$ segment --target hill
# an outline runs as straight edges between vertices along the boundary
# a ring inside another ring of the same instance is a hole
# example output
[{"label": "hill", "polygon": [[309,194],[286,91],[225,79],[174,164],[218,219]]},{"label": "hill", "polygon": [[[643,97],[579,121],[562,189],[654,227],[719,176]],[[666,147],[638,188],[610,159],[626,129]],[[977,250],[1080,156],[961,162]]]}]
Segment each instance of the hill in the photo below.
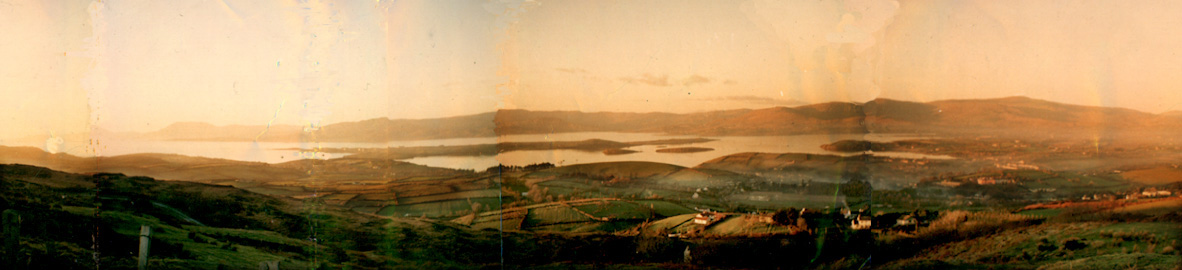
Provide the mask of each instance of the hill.
[{"label": "hill", "polygon": [[1023,127],[1088,129],[1092,128],[1123,129],[1178,127],[1182,122],[1177,119],[1171,119],[1129,109],[1073,105],[1059,103],[1022,97],[1011,97],[989,100],[953,100],[930,102],[940,115],[938,124],[949,127],[1007,128],[1019,130]]},{"label": "hill", "polygon": [[299,160],[276,164],[262,163],[155,153],[135,154],[106,157],[79,157],[62,153],[52,154],[33,147],[16,147],[0,146],[0,164],[7,163],[26,164],[44,167],[74,173],[85,173],[106,172],[165,179],[203,182],[220,181],[262,181],[269,182],[302,180],[335,181],[343,181],[359,179],[385,179],[392,180],[419,177],[438,177],[455,176],[468,173],[463,171],[430,167],[400,161],[345,158],[326,160]]},{"label": "hill", "polygon": [[428,119],[394,119],[382,118],[326,125],[319,130],[313,133],[317,139],[327,141],[358,142],[382,142],[394,140],[408,140],[454,138],[487,137],[495,136],[493,119],[495,113],[485,113],[473,115]]}]

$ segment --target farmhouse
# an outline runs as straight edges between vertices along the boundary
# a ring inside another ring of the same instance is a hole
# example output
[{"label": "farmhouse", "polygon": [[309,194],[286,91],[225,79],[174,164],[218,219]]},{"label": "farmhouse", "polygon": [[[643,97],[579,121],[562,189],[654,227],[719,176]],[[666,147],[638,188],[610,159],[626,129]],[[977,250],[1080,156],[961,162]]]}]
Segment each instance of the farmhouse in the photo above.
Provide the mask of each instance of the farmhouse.
[{"label": "farmhouse", "polygon": [[719,214],[705,211],[696,215],[693,220],[694,224],[708,225],[720,219],[721,215]]},{"label": "farmhouse", "polygon": [[870,229],[872,225],[872,221],[871,217],[859,215],[851,221],[851,229],[855,230],[859,230]]},{"label": "farmhouse", "polygon": [[854,217],[854,213],[847,207],[843,207],[841,210],[841,213],[844,218],[849,219],[853,218]]},{"label": "farmhouse", "polygon": [[977,184],[980,185],[987,185],[1004,184],[1008,184],[1013,183],[1013,181],[1009,179],[999,179],[991,177],[981,177],[976,179]]},{"label": "farmhouse", "polygon": [[917,219],[915,218],[911,215],[904,215],[896,220],[896,224],[897,226],[901,226],[914,225],[918,223]]},{"label": "farmhouse", "polygon": [[946,187],[956,187],[961,185],[963,183],[959,182],[956,182],[948,180],[943,180],[939,182],[934,183],[936,184],[935,185]]},{"label": "farmhouse", "polygon": [[1013,170],[1039,170],[1039,166],[1029,164],[1025,164],[1025,161],[1020,161],[1017,163],[1009,163],[1005,164],[995,163],[995,166],[1002,169]]},{"label": "farmhouse", "polygon": [[1142,197],[1168,197],[1172,195],[1173,194],[1169,191],[1165,190],[1156,190],[1155,188],[1151,188],[1142,192]]}]

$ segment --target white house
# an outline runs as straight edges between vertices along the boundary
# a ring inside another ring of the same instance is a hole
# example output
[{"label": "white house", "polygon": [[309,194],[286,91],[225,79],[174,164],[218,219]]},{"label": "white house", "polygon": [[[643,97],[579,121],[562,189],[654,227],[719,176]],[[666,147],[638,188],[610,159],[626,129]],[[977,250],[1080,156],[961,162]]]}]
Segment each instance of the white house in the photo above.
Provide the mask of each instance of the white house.
[{"label": "white house", "polygon": [[859,215],[851,221],[851,229],[858,230],[862,230],[871,228],[872,224],[872,218]]},{"label": "white house", "polygon": [[914,225],[917,223],[917,219],[910,215],[905,215],[896,220],[896,225],[901,226]]},{"label": "white house", "polygon": [[693,222],[696,224],[704,225],[708,225],[718,220],[720,215],[715,213],[707,212],[703,212],[698,214],[694,217]]}]

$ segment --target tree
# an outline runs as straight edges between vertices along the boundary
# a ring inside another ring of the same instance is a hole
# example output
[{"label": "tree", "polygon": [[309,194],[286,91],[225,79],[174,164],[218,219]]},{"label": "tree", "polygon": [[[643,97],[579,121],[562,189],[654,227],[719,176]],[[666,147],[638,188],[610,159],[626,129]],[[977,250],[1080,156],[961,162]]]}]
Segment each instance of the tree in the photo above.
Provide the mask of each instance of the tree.
[{"label": "tree", "polygon": [[479,202],[472,202],[470,205],[471,209],[473,213],[479,213],[480,211],[483,207]]},{"label": "tree", "polygon": [[872,185],[868,181],[864,180],[859,177],[855,177],[840,186],[840,190],[842,194],[848,197],[859,197],[868,196],[872,190]]},{"label": "tree", "polygon": [[537,203],[545,201],[547,198],[549,189],[545,187],[541,187],[535,183],[529,185],[527,193],[530,199]]},{"label": "tree", "polygon": [[790,225],[794,224],[799,216],[800,211],[795,208],[788,208],[779,210],[772,214],[772,221],[779,225]]}]

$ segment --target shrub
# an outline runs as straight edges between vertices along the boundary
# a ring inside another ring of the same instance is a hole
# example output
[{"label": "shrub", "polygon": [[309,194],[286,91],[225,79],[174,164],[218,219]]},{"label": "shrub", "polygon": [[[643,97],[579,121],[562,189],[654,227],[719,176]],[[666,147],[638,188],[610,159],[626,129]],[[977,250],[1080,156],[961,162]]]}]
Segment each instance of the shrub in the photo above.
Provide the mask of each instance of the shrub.
[{"label": "shrub", "polygon": [[1082,249],[1088,247],[1088,244],[1082,240],[1076,237],[1072,237],[1062,241],[1062,248],[1069,250],[1077,250]]},{"label": "shrub", "polygon": [[1044,252],[1049,251],[1053,251],[1058,249],[1058,247],[1047,239],[1045,238],[1041,238],[1037,247],[1037,249]]},{"label": "shrub", "polygon": [[789,208],[776,211],[772,216],[772,220],[779,225],[791,225],[796,222],[799,215],[799,211],[794,208]]}]

